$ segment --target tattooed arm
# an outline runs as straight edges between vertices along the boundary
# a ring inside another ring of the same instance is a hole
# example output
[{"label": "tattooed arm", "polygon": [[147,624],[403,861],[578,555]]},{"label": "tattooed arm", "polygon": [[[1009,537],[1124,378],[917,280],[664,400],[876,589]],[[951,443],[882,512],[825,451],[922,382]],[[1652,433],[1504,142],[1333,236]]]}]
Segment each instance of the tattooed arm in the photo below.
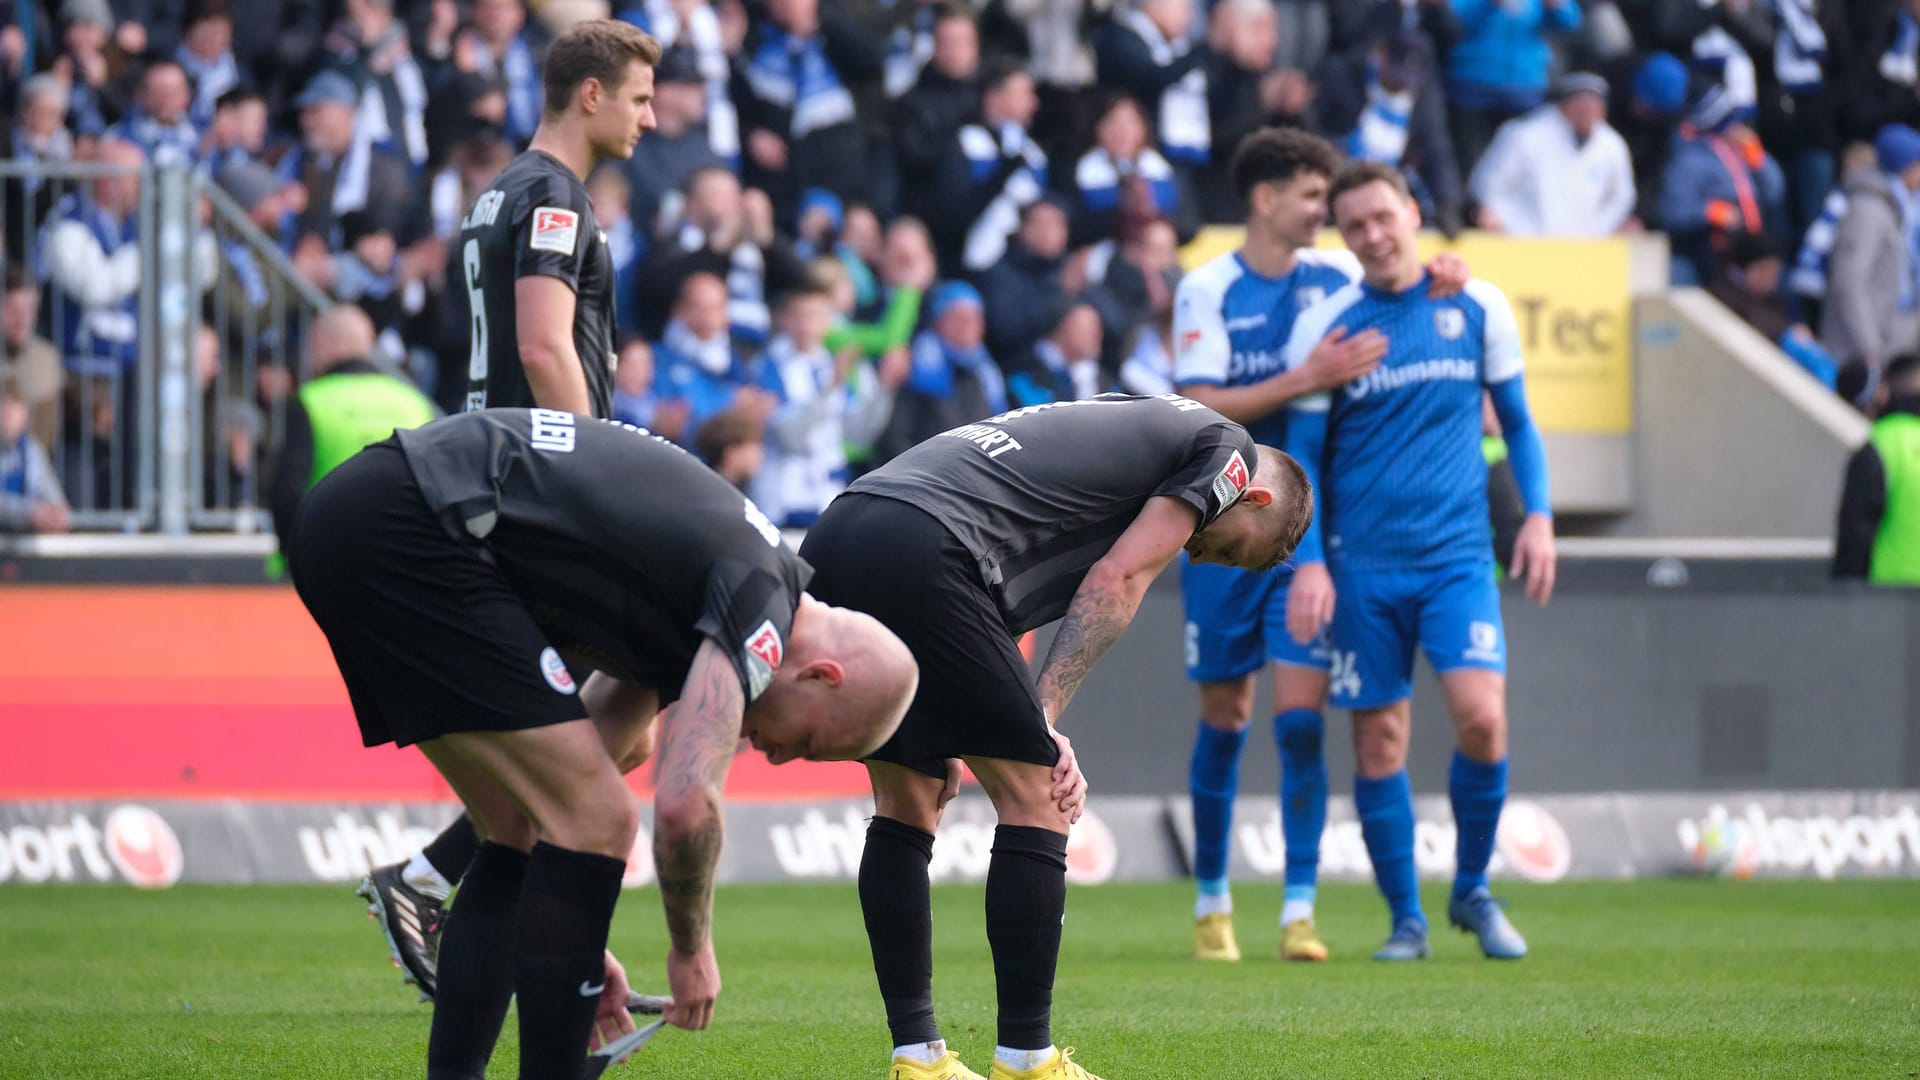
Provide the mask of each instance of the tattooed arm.
[{"label": "tattooed arm", "polygon": [[1104,558],[1094,564],[1079,587],[1059,627],[1037,681],[1039,695],[1049,723],[1056,721],[1094,664],[1130,623],[1149,585],[1193,535],[1199,520],[1193,507],[1169,496],[1152,497]]},{"label": "tattooed arm", "polygon": [[674,1003],[665,1016],[675,1025],[698,1030],[709,1023],[720,983],[710,937],[714,873],[723,838],[722,790],[739,736],[745,697],[735,668],[718,646],[708,639],[697,652],[680,699],[665,711],[656,781],[654,859],[671,942],[668,958],[668,975]]}]

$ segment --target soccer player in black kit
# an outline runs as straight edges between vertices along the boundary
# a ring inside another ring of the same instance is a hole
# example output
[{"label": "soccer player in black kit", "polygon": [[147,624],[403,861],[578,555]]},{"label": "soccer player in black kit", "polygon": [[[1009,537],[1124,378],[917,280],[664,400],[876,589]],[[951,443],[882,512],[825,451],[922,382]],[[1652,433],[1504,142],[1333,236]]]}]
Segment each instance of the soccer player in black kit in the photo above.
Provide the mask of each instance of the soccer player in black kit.
[{"label": "soccer player in black kit", "polygon": [[[654,856],[669,932],[667,1021],[688,1028],[706,1027],[721,983],[710,937],[713,875],[722,839],[721,791],[740,737],[774,761],[862,759],[893,733],[915,692],[916,664],[902,641],[871,616],[821,603],[804,593],[811,572],[752,503],[690,455],[637,428],[552,410],[498,409],[447,418],[372,446],[327,475],[304,500],[288,554],[299,595],[330,642],[366,744],[417,745],[462,800],[483,841],[446,919],[428,1054],[428,1080],[481,1080],[512,997],[518,1000],[522,1080],[598,1075],[606,1056],[587,1059],[588,1045],[632,1030],[625,974],[605,943],[640,815],[618,763],[625,750],[647,741],[660,713]],[[615,747],[593,717],[612,686],[644,699],[618,711],[631,722]],[[608,477],[644,477],[644,495]],[[568,663],[595,672],[578,686]]]},{"label": "soccer player in black kit", "polygon": [[[528,146],[474,202],[461,224],[456,271],[468,311],[469,344],[467,411],[496,407],[539,407],[603,418],[611,417],[614,318],[613,265],[606,241],[595,223],[583,180],[599,159],[629,157],[643,132],[653,129],[653,69],[662,54],[657,41],[624,21],[594,20],[580,23],[552,42],[543,63],[545,113]],[[445,901],[479,847],[471,823],[461,818],[410,862],[370,870],[357,889],[388,940],[394,959],[428,999],[436,989],[435,957]]]},{"label": "soccer player in black kit", "polygon": [[[979,1080],[939,1036],[931,996],[931,921],[927,873],[940,812],[958,786],[957,758],[965,760],[994,804],[998,819],[986,886],[987,931],[995,965],[999,1016],[992,1080],[1095,1080],[1054,1046],[1050,1029],[1051,995],[1064,915],[1066,834],[1084,806],[1086,787],[1067,739],[1053,728],[1089,669],[1127,626],[1150,582],[1184,548],[1194,561],[1268,570],[1290,555],[1312,519],[1312,491],[1298,463],[1197,402],[1171,394],[1155,397],[1112,395],[1021,409],[936,435],[853,484],[809,530],[801,554],[816,570],[809,589],[823,601],[872,614],[906,641],[920,664],[920,689],[897,733],[867,760],[876,804],[859,873],[859,893],[895,1049],[888,1080]],[[1016,646],[1019,635],[1059,619],[1061,624],[1036,680]]]}]

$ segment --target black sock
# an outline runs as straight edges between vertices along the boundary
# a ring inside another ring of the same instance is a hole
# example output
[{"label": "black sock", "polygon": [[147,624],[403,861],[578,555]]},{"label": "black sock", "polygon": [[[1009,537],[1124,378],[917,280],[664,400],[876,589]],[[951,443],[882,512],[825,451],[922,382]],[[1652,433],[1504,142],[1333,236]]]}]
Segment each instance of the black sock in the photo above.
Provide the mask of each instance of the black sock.
[{"label": "black sock", "polygon": [[599,854],[570,850],[540,841],[529,858],[515,936],[515,986],[518,998],[521,1080],[575,1079],[582,1072],[599,996],[605,970],[603,956],[625,866],[622,860]]},{"label": "black sock", "polygon": [[422,853],[435,870],[450,884],[459,886],[481,845],[470,819],[464,813],[451,824],[423,849]]},{"label": "black sock", "polygon": [[1051,1046],[1050,1009],[1065,907],[1066,835],[1041,828],[1001,825],[996,828],[986,885],[986,926],[994,963],[998,1004],[998,1044],[1012,1049],[1037,1050]]},{"label": "black sock", "polygon": [[859,870],[859,893],[876,973],[895,1047],[939,1040],[932,999],[932,922],[928,873],[934,835],[894,819],[877,816],[871,820]]},{"label": "black sock", "polygon": [[477,1080],[482,1076],[499,1035],[514,988],[514,929],[528,863],[527,855],[497,844],[481,844],[448,916],[438,955],[438,983],[430,1032],[428,1058],[429,1080]]}]

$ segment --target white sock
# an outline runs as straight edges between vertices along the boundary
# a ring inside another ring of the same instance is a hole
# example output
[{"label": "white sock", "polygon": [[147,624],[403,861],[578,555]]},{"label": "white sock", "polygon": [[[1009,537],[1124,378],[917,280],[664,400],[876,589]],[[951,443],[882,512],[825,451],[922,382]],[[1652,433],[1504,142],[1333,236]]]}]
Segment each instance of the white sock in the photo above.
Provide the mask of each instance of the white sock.
[{"label": "white sock", "polygon": [[1283,927],[1300,919],[1312,919],[1314,914],[1314,902],[1310,900],[1292,899],[1284,902],[1280,922]]},{"label": "white sock", "polygon": [[904,1058],[918,1063],[931,1065],[939,1061],[945,1056],[947,1049],[943,1039],[932,1042],[896,1046],[893,1051],[894,1058]]},{"label": "white sock", "polygon": [[1200,893],[1196,894],[1195,911],[1196,920],[1212,914],[1231,914],[1234,909],[1230,892],[1223,891],[1218,893]]},{"label": "white sock", "polygon": [[1056,1052],[1052,1045],[1040,1050],[1019,1050],[996,1045],[995,1060],[1013,1071],[1025,1071],[1037,1068],[1052,1060]]},{"label": "white sock", "polygon": [[435,900],[444,900],[452,890],[452,885],[433,866],[423,853],[415,854],[402,871],[402,877],[406,884]]}]

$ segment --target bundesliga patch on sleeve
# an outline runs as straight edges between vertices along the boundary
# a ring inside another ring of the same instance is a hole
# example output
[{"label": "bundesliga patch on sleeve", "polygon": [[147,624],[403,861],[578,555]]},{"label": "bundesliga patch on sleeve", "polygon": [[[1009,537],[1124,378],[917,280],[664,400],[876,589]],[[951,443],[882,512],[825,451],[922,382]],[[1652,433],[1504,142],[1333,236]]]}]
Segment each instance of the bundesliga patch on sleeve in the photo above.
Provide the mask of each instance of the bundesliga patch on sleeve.
[{"label": "bundesliga patch on sleeve", "polygon": [[780,635],[771,620],[766,620],[744,642],[750,689],[749,700],[757,699],[769,686],[784,657],[784,646]]},{"label": "bundesliga patch on sleeve", "polygon": [[1215,478],[1212,485],[1215,498],[1222,512],[1234,505],[1250,486],[1250,472],[1240,452],[1235,450],[1222,470]]},{"label": "bundesliga patch on sleeve", "polygon": [[579,215],[575,211],[552,207],[539,207],[534,212],[529,242],[530,249],[569,255],[574,252],[578,235]]}]

